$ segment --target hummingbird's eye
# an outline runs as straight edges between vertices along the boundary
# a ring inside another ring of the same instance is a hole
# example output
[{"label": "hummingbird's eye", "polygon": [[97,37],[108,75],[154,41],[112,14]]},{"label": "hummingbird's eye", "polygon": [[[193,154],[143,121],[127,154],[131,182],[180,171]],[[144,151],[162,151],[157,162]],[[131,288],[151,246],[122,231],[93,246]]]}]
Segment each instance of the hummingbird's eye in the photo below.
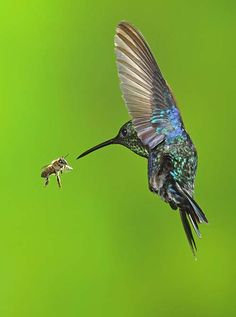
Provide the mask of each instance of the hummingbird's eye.
[{"label": "hummingbird's eye", "polygon": [[124,128],[124,130],[123,128],[121,132],[123,137],[125,137],[127,134],[127,129]]}]

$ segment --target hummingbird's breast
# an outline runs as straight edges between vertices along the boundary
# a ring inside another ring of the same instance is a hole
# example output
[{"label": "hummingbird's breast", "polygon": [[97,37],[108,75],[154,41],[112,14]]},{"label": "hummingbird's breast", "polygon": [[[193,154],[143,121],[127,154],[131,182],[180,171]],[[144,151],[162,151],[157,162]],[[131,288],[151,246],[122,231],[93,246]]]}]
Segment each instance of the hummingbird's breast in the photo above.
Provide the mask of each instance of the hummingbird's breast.
[{"label": "hummingbird's breast", "polygon": [[181,198],[178,194],[176,187],[176,183],[180,184],[184,188],[185,188],[192,197],[194,190],[194,183],[197,166],[197,152],[190,138],[183,141],[170,144],[165,143],[165,142],[150,153],[149,166],[149,184],[151,190],[159,194],[162,199],[170,204],[174,209],[181,203]]},{"label": "hummingbird's breast", "polygon": [[197,157],[197,153],[194,145],[190,139],[190,138],[185,141],[185,142],[178,144],[178,145],[171,148],[171,154],[173,165],[173,167],[170,173],[174,180],[181,184],[184,188],[192,193],[193,193],[194,189],[194,183],[196,174],[198,158]]}]

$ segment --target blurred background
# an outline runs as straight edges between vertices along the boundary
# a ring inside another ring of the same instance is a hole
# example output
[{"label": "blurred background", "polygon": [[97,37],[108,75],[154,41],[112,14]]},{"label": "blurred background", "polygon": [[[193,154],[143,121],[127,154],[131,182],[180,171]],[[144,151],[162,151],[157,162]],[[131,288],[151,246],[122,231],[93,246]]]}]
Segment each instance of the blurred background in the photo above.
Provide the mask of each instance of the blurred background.
[{"label": "blurred background", "polygon": [[[198,316],[232,316],[236,314],[235,296],[236,272],[235,227],[236,223],[235,196],[235,65],[236,1],[126,1],[65,1],[1,1],[0,8],[1,47],[0,52],[1,153],[0,272],[0,317],[77,316],[115,317]],[[115,135],[122,124],[130,119],[121,97],[115,61],[113,39],[116,25],[122,20],[127,20],[141,30],[150,45],[164,75],[171,86],[181,109],[185,124],[198,150],[199,162],[196,183],[196,199],[208,216],[210,224],[200,226],[204,238],[196,240],[198,247],[198,260],[194,260],[183,231],[178,214],[148,190],[146,160],[117,145],[105,148],[79,161],[75,158],[84,150]],[[46,189],[40,175],[40,167],[67,153],[69,164],[74,168],[73,172],[62,175],[62,190],[58,189],[54,176]]]}]

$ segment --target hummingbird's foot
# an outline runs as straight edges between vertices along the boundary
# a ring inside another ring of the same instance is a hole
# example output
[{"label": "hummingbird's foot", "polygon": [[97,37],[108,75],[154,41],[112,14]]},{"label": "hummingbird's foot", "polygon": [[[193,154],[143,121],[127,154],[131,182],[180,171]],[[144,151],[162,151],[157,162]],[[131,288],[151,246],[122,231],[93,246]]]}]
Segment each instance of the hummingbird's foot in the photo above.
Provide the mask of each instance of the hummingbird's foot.
[{"label": "hummingbird's foot", "polygon": [[174,210],[178,210],[176,209],[178,208],[174,202],[169,202],[170,207]]}]

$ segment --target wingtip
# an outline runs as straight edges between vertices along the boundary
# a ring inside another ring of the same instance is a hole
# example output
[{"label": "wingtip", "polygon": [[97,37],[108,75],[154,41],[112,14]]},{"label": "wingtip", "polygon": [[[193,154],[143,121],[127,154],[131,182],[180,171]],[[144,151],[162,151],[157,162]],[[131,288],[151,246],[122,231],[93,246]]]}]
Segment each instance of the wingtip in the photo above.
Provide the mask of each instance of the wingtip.
[{"label": "wingtip", "polygon": [[124,26],[132,26],[132,24],[125,20],[121,20],[117,25],[117,28],[122,28]]},{"label": "wingtip", "polygon": [[126,33],[127,31],[131,32],[129,31],[136,33],[140,33],[136,28],[134,25],[129,22],[125,20],[123,20],[119,22],[116,28],[116,35],[120,33],[121,32],[122,32]]},{"label": "wingtip", "polygon": [[125,27],[126,28],[129,26],[131,26],[130,23],[126,22],[128,21],[123,20],[121,21],[117,24],[115,31],[115,35],[114,38],[115,46],[117,45],[116,42],[116,37],[119,36],[120,33],[125,31]]}]

